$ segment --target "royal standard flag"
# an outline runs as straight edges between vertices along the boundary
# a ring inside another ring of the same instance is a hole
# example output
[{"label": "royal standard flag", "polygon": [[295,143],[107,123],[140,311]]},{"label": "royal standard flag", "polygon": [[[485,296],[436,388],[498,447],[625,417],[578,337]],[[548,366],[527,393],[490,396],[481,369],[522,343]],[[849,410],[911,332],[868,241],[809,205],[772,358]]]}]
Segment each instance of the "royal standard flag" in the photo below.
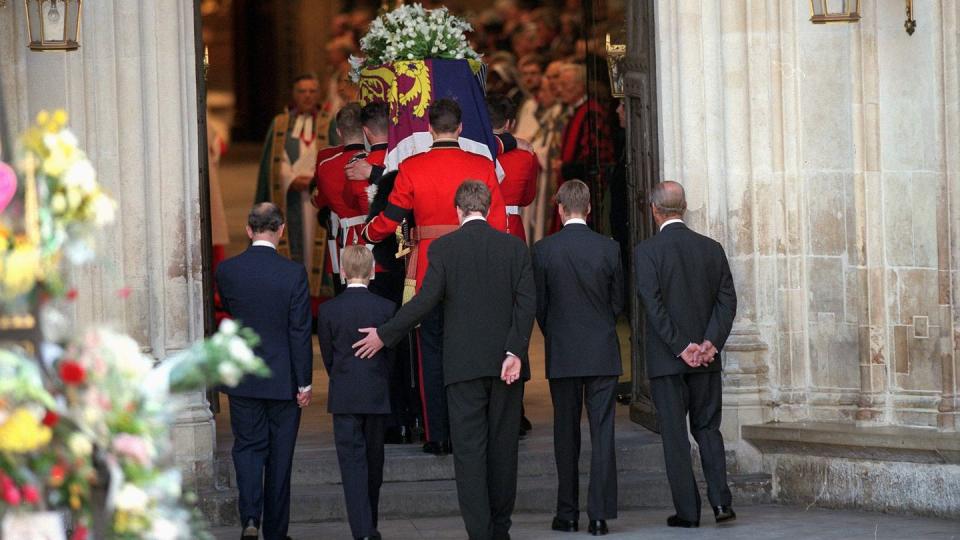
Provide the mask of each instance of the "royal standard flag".
[{"label": "royal standard flag", "polygon": [[372,102],[386,102],[390,107],[391,119],[385,167],[387,171],[395,170],[403,160],[410,156],[429,150],[433,141],[428,129],[428,108],[436,99],[453,98],[461,107],[463,129],[458,142],[463,150],[484,156],[494,161],[498,174],[502,179],[502,169],[496,161],[498,143],[493,133],[486,108],[484,84],[486,67],[482,62],[471,60],[426,59],[422,60],[399,61],[373,68],[362,69],[360,79],[360,101],[362,105]]}]

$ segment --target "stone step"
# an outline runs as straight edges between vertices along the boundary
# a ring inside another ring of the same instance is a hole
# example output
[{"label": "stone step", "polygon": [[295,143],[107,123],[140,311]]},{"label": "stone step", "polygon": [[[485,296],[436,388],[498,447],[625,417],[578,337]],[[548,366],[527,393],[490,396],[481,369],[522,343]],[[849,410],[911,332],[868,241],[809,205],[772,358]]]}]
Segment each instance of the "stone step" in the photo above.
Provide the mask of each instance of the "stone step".
[{"label": "stone step", "polygon": [[[385,449],[384,482],[453,480],[454,476],[452,456],[435,456],[423,453],[419,444],[387,445]],[[645,472],[663,470],[663,451],[659,438],[650,434],[636,432],[617,436],[617,469],[622,472]],[[308,448],[295,454],[292,477],[292,485],[341,484],[341,478],[335,448]],[[552,438],[545,436],[521,441],[518,468],[523,476],[551,476],[556,475]],[[228,452],[221,452],[217,460],[217,486],[236,487],[235,471],[232,459]],[[587,473],[590,468],[590,439],[584,439],[581,444],[580,470]]]},{"label": "stone step", "polygon": [[[451,480],[386,482],[381,490],[380,515],[382,519],[442,516],[454,516],[459,514],[455,482]],[[292,488],[291,521],[298,523],[339,520],[344,520],[346,515],[341,485],[319,484],[314,486],[298,485]],[[666,476],[661,472],[643,472],[629,471],[620,473],[618,479],[619,508],[624,510],[642,508],[668,508],[672,503]],[[515,512],[554,512],[556,499],[556,476],[521,476],[519,480]],[[236,489],[201,492],[200,505],[211,526],[237,525]],[[756,474],[752,475],[733,475],[729,477],[735,506],[771,503],[771,483],[769,475]],[[581,507],[585,512],[588,477],[582,474],[580,486]],[[704,519],[708,519],[709,509],[706,500]],[[701,493],[705,493],[705,487],[701,484]]]}]

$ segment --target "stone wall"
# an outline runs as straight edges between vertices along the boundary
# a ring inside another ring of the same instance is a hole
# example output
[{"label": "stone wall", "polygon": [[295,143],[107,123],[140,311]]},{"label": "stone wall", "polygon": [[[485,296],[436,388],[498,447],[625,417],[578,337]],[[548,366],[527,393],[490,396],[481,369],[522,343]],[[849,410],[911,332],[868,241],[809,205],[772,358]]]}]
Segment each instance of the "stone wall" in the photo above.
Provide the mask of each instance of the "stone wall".
[{"label": "stone wall", "polygon": [[[25,130],[40,109],[67,109],[71,126],[99,173],[99,180],[120,204],[117,223],[97,240],[103,262],[76,271],[73,279],[80,293],[71,312],[79,327],[106,322],[130,334],[154,357],[161,360],[203,337],[197,110],[193,0],[158,0],[147,2],[108,0],[84,3],[79,51],[38,53],[29,50],[23,2],[9,1],[0,11],[0,78],[13,133]],[[181,397],[187,405],[175,432],[178,457],[188,475],[212,467],[214,426],[204,395],[197,393]],[[124,300],[119,292],[128,287],[130,294]]]},{"label": "stone wall", "polygon": [[808,3],[789,0],[749,0],[738,2],[656,2],[661,155],[664,179],[677,179],[687,187],[690,226],[721,241],[730,259],[741,305],[726,354],[724,434],[737,450],[741,466],[753,470],[764,467],[755,447],[740,443],[741,426],[769,422],[816,421],[845,423],[854,426],[887,425],[958,431],[958,368],[960,364],[960,279],[960,213],[955,202],[960,194],[960,4],[949,0],[915,0],[916,34],[905,34],[903,2],[862,0],[862,20],[856,24],[812,25]]}]

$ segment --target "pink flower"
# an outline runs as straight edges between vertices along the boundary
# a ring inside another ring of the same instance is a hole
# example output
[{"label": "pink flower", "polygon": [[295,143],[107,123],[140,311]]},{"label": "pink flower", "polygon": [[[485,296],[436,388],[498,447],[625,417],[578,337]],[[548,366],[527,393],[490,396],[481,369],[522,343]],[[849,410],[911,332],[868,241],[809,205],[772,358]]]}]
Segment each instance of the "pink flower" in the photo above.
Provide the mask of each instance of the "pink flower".
[{"label": "pink flower", "polygon": [[151,461],[151,451],[149,446],[143,437],[122,433],[114,437],[112,445],[113,449],[116,453],[142,465],[149,465]]}]

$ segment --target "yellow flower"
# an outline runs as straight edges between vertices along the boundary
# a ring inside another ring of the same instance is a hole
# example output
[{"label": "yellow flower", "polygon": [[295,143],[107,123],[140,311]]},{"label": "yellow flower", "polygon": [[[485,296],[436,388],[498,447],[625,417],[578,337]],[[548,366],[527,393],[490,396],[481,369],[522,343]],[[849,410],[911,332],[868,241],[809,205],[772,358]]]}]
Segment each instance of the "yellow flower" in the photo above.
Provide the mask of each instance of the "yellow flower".
[{"label": "yellow flower", "polygon": [[40,259],[40,254],[36,247],[26,243],[20,243],[10,252],[6,255],[6,262],[2,278],[2,284],[7,295],[18,295],[29,291],[34,285],[41,272]]},{"label": "yellow flower", "polygon": [[41,110],[36,117],[36,123],[41,126],[45,125],[49,122],[50,118],[50,114],[45,110]]},{"label": "yellow flower", "polygon": [[4,424],[0,425],[0,451],[6,451],[14,453],[27,453],[45,446],[51,441],[52,433],[49,427],[43,425],[40,419],[28,410],[24,408],[19,408],[14,411]]},{"label": "yellow flower", "polygon": [[60,127],[65,126],[68,121],[68,116],[65,110],[59,109],[54,112],[53,117],[53,121]]}]

